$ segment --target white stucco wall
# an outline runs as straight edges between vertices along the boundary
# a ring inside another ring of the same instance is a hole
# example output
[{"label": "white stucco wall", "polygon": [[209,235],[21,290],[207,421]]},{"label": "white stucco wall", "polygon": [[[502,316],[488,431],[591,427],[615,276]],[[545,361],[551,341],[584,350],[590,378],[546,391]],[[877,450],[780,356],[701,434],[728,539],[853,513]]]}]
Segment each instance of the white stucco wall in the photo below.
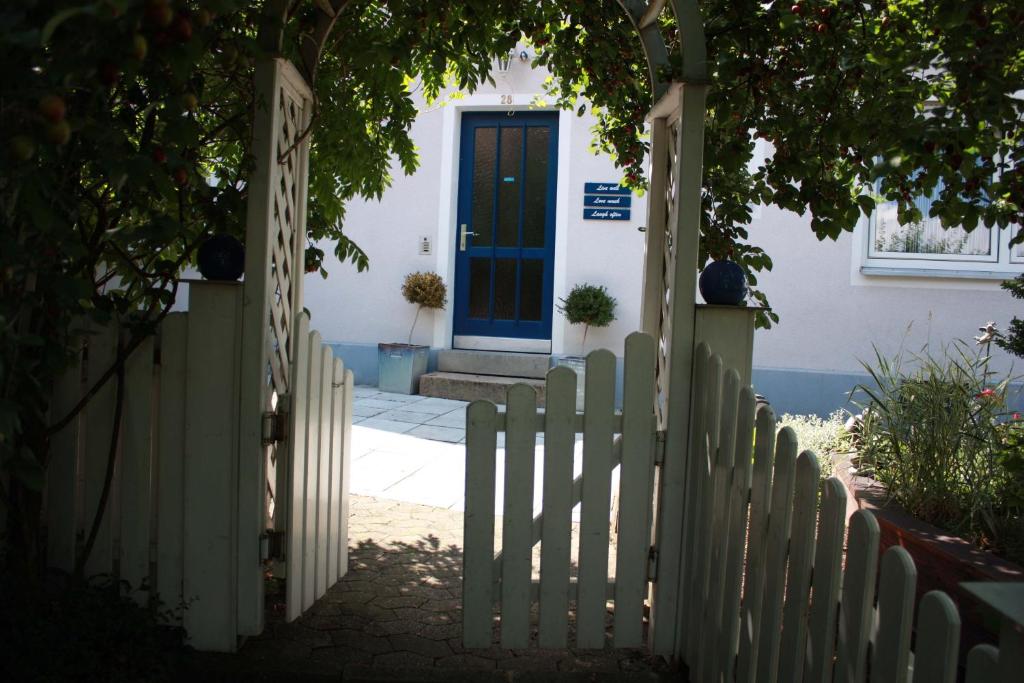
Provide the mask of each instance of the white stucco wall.
[{"label": "white stucco wall", "polygon": [[[331,275],[325,280],[316,274],[305,276],[305,302],[312,315],[312,324],[328,342],[372,344],[406,340],[416,309],[404,301],[399,290],[406,273],[431,269],[441,274],[449,287],[449,303],[452,299],[458,164],[459,120],[464,111],[529,110],[534,97],[543,95],[544,72],[530,70],[529,64],[514,60],[507,75],[495,74],[496,85],[443,104],[422,105],[422,111],[411,131],[421,159],[417,173],[408,177],[395,167],[393,185],[378,202],[354,201],[348,206],[345,232],[368,253],[370,270],[359,274],[350,263],[339,263],[333,256],[333,244],[320,245],[328,254],[324,265]],[[621,355],[624,337],[639,327],[644,235],[636,229],[646,221],[646,200],[634,195],[630,222],[582,220],[584,182],[617,182],[622,176],[607,156],[595,156],[591,151],[593,118],[561,111],[559,126],[559,170],[557,194],[554,293],[555,302],[581,281],[605,286],[618,303],[616,321],[607,328],[590,330],[586,349],[606,347]],[[443,312],[425,313],[417,325],[413,342],[440,348],[451,348],[452,305]],[[578,354],[583,329],[569,325],[556,309],[553,315],[552,354]],[[422,236],[430,237],[433,253],[421,256],[417,251]],[[502,96],[512,96],[513,105],[502,104]]]},{"label": "white stucco wall", "polygon": [[[927,342],[936,350],[955,339],[972,340],[979,326],[992,319],[1004,330],[1012,316],[1024,314],[1021,304],[1000,288],[998,280],[951,278],[871,276],[861,275],[864,224],[856,232],[843,234],[838,241],[818,241],[810,228],[809,218],[773,208],[764,208],[750,230],[751,240],[765,249],[774,261],[773,271],[758,278],[781,321],[773,329],[756,332],[754,363],[755,367],[848,372],[862,372],[859,360],[871,361],[874,357],[873,344],[886,354],[896,353],[900,347],[917,352]],[[1014,358],[993,346],[993,370],[1008,372]]]}]

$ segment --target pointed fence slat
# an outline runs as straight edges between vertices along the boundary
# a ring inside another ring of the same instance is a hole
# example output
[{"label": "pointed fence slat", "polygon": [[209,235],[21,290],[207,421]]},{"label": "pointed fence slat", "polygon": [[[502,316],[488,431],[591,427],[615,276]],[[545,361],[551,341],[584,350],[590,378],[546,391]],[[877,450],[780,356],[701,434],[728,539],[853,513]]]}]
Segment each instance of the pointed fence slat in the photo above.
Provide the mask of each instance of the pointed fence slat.
[{"label": "pointed fence slat", "polygon": [[507,649],[526,648],[529,642],[532,575],[532,541],[535,433],[534,429],[537,401],[535,389],[525,384],[516,384],[507,391],[504,491],[504,507],[502,540],[503,554],[501,581],[501,646]]},{"label": "pointed fence slat", "polygon": [[652,480],[656,419],[651,402],[654,391],[656,352],[653,337],[635,332],[627,337],[625,344],[625,364],[623,398],[622,450],[619,489],[618,542],[616,559],[615,604],[613,634],[615,647],[640,647],[643,637],[643,601],[647,593],[648,553],[650,541]]},{"label": "pointed fence slat", "polygon": [[572,483],[575,436],[574,426],[577,376],[569,367],[555,367],[547,373],[545,396],[545,426],[543,468],[543,511],[540,568],[539,643],[542,648],[564,648],[567,643],[569,597],[568,593],[571,546]]},{"label": "pointed fence slat", "polygon": [[795,492],[793,501],[792,524],[789,547],[790,552],[783,613],[778,680],[799,683],[802,679],[808,624],[809,595],[817,518],[817,492],[820,479],[820,467],[816,456],[810,451],[805,451],[797,458]]},{"label": "pointed fence slat", "polygon": [[464,520],[463,641],[466,647],[490,647],[493,636],[492,609],[492,566],[494,550],[494,525],[496,449],[496,406],[488,401],[476,401],[467,406],[466,481],[466,494]]},{"label": "pointed fence slat", "polygon": [[832,680],[832,668],[843,549],[847,495],[841,480],[831,477],[822,484],[819,520],[813,571],[813,589],[809,623],[809,635],[804,667],[804,683],[826,683]]},{"label": "pointed fence slat", "polygon": [[886,551],[882,559],[879,580],[877,616],[877,635],[872,644],[871,675],[872,683],[904,683],[907,677],[917,571],[912,559],[906,550],[898,546],[893,546]]},{"label": "pointed fence slat", "polygon": [[735,461],[730,483],[729,504],[732,508],[729,520],[728,541],[724,574],[724,597],[718,638],[716,680],[732,681],[734,677],[735,661],[737,652],[741,602],[743,561],[745,556],[748,515],[748,501],[751,485],[756,400],[753,390],[748,386],[743,386],[739,393]]},{"label": "pointed fence slat", "polygon": [[605,643],[605,613],[608,572],[609,516],[615,380],[615,356],[608,350],[596,350],[588,355],[586,364],[583,457],[583,489],[580,526],[579,575],[577,603],[577,647],[582,649],[603,647]]},{"label": "pointed fence slat", "polygon": [[317,556],[317,519],[319,510],[317,502],[319,493],[320,415],[322,383],[322,365],[323,359],[321,351],[322,339],[319,332],[311,331],[306,342],[309,356],[307,397],[308,405],[306,420],[305,479],[301,498],[304,502],[302,532],[302,572],[300,577],[293,577],[292,581],[301,577],[302,589],[302,611],[309,609],[315,600]]},{"label": "pointed fence slat", "polygon": [[747,555],[744,574],[745,578],[736,669],[738,683],[753,683],[755,674],[765,583],[765,562],[768,521],[768,508],[770,503],[776,438],[775,430],[776,420],[770,406],[764,405],[758,409],[756,417],[755,450],[750,498],[749,527]]},{"label": "pointed fence slat", "polygon": [[922,597],[918,612],[916,640],[913,683],[952,683],[956,682],[961,621],[956,606],[948,596],[940,591],[930,591]]},{"label": "pointed fence slat", "polygon": [[286,620],[291,621],[299,617],[303,611],[303,569],[304,563],[303,546],[306,535],[304,526],[306,473],[307,413],[311,407],[302,397],[308,396],[310,355],[308,342],[309,336],[309,316],[303,312],[296,316],[294,331],[296,340],[290,388],[295,399],[290,412],[288,461],[286,465],[288,501],[287,568],[286,599]]},{"label": "pointed fence slat", "polygon": [[877,521],[870,512],[859,510],[852,515],[849,524],[846,565],[842,588],[842,600],[839,612],[838,637],[836,652],[835,683],[863,683],[866,675],[866,658],[874,614],[875,577],[878,564],[878,545],[880,532]]},{"label": "pointed fence slat", "polygon": [[319,414],[317,419],[319,436],[318,461],[318,476],[316,546],[315,599],[319,599],[333,582],[333,577],[328,579],[328,560],[330,548],[329,523],[330,519],[330,495],[332,487],[331,462],[331,420],[334,392],[332,388],[333,383],[334,365],[333,353],[329,346],[324,345],[318,349],[321,355],[320,376],[320,397]]},{"label": "pointed fence slat", "polygon": [[154,389],[154,341],[152,337],[142,341],[125,363],[125,396],[123,415],[121,498],[122,513],[120,521],[120,577],[127,585],[137,603],[144,606],[148,601],[148,593],[142,589],[150,571],[151,492],[152,432]]}]

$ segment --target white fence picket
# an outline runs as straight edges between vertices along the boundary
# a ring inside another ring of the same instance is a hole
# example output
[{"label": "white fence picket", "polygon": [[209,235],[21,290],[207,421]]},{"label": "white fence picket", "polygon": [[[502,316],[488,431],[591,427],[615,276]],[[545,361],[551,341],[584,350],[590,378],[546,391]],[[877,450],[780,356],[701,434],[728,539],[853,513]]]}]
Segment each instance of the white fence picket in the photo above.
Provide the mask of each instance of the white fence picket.
[{"label": "white fence picket", "polygon": [[305,503],[303,511],[304,518],[302,529],[303,554],[301,579],[302,583],[302,611],[309,609],[315,600],[317,555],[317,525],[319,485],[320,422],[319,418],[320,412],[322,384],[322,365],[323,359],[321,351],[322,339],[319,331],[311,331],[307,340],[309,357],[307,397],[308,405],[305,427],[307,431],[304,457],[305,461],[305,483],[302,497]]},{"label": "white fence picket", "polygon": [[341,491],[342,475],[341,471],[343,458],[342,450],[344,425],[343,416],[345,395],[343,362],[339,359],[334,357],[331,367],[331,397],[329,419],[325,427],[329,435],[330,465],[330,478],[327,551],[327,583],[332,584],[339,579],[341,545],[348,542],[341,536]]},{"label": "white fence picket", "polygon": [[952,683],[956,682],[961,622],[956,606],[948,596],[940,591],[930,591],[922,597],[918,611],[913,683]]},{"label": "white fence picket", "polygon": [[753,683],[755,672],[765,585],[765,563],[767,535],[776,439],[774,414],[769,406],[765,405],[758,409],[756,417],[755,447],[750,498],[748,544],[743,597],[736,670],[738,683]]},{"label": "white fence picket", "polygon": [[159,417],[156,436],[157,444],[157,494],[156,498],[157,520],[157,594],[165,609],[170,609],[174,623],[180,622],[183,584],[185,428],[188,318],[186,313],[171,313],[163,322],[160,333],[160,374],[158,399]]},{"label": "white fence picket", "polygon": [[123,408],[122,471],[121,481],[120,552],[120,578],[126,582],[133,598],[141,605],[148,603],[148,593],[142,589],[150,571],[150,553],[152,450],[152,427],[154,404],[154,338],[144,339],[126,361],[125,374],[125,399]]},{"label": "white fence picket", "polygon": [[504,504],[502,544],[501,591],[501,647],[508,649],[526,648],[529,642],[532,574],[534,458],[537,399],[535,390],[527,384],[516,384],[507,391],[504,487]]},{"label": "white fence picket", "polygon": [[[116,378],[110,378],[85,408],[83,471],[83,513],[79,519],[82,527],[79,531],[83,540],[87,538],[98,510],[104,486],[110,450],[116,394]],[[86,386],[91,388],[105,371],[112,366],[116,358],[117,331],[111,326],[91,329],[87,350],[88,356]],[[112,568],[112,539],[110,510],[105,510],[102,515],[93,547],[85,566],[86,576],[110,575]]]},{"label": "white fence picket", "polygon": [[866,674],[866,657],[868,649],[870,632],[873,625],[873,603],[875,592],[875,580],[878,558],[878,543],[880,532],[877,521],[870,512],[859,510],[850,517],[848,536],[846,565],[842,588],[842,600],[839,611],[838,638],[836,653],[835,676],[836,683],[864,683]]},{"label": "white fence picket", "polygon": [[[51,459],[47,469],[46,482],[47,516],[47,558],[50,565],[69,573],[73,570],[76,558],[76,533],[80,526],[76,492],[80,469],[80,442],[82,423],[80,415],[71,420],[69,424],[51,437]],[[51,423],[65,417],[80,401],[82,393],[82,354],[80,348],[75,359],[68,371],[57,380],[51,407]]]},{"label": "white fence picket", "polygon": [[310,358],[308,342],[309,336],[309,316],[304,312],[297,315],[294,330],[297,340],[292,368],[290,387],[295,398],[291,407],[288,448],[286,469],[287,487],[279,486],[279,490],[287,489],[288,512],[287,552],[286,620],[291,621],[299,617],[303,610],[303,588],[304,564],[303,546],[306,535],[304,526],[305,510],[307,419],[308,401],[301,398],[308,396]]},{"label": "white fence picket", "polygon": [[543,471],[543,511],[540,574],[539,641],[541,648],[564,648],[567,642],[569,573],[571,552],[571,530],[573,463],[575,438],[575,407],[577,378],[575,372],[565,365],[551,369],[547,374],[545,393],[545,424]]},{"label": "white fence picket", "polygon": [[732,508],[727,533],[728,546],[725,559],[724,597],[720,622],[721,626],[718,638],[716,680],[733,681],[737,651],[742,585],[742,570],[746,549],[748,514],[748,501],[751,485],[756,402],[753,390],[748,385],[740,389],[737,420],[735,462],[730,483],[729,504]]},{"label": "white fence picket", "polygon": [[794,478],[798,444],[794,433],[790,428],[784,427],[778,432],[773,475],[773,484],[767,541],[765,586],[760,626],[760,637],[757,647],[757,683],[775,683],[777,672],[781,634],[780,630],[785,582],[785,572],[790,529],[793,497],[795,483]]},{"label": "white fence picket", "polygon": [[486,401],[475,401],[467,407],[466,477],[464,523],[463,642],[466,647],[490,647],[493,638],[492,608],[492,568],[494,549],[494,524],[497,412],[494,404]]},{"label": "white fence picket", "polygon": [[810,451],[805,451],[797,458],[791,529],[789,547],[789,560],[783,613],[778,676],[779,681],[799,683],[802,679],[808,624],[808,611],[812,564],[815,547],[815,531],[817,520],[817,492],[820,479],[820,467],[816,456]]},{"label": "white fence picket", "polygon": [[907,677],[917,570],[909,553],[903,547],[893,546],[886,551],[882,558],[879,580],[876,637],[872,640],[871,683],[904,683]]},{"label": "white fence picket", "polygon": [[[966,662],[966,676],[965,683],[992,683],[998,680],[999,658],[999,652],[997,648],[989,644],[979,644],[969,651]],[[1008,679],[999,683],[1009,683]]]},{"label": "white fence picket", "polygon": [[333,578],[328,578],[330,495],[332,486],[331,469],[331,424],[332,402],[334,394],[332,389],[334,368],[333,354],[330,346],[324,345],[318,348],[321,355],[320,376],[320,395],[319,412],[317,416],[319,445],[318,452],[318,482],[316,498],[317,516],[316,537],[316,563],[314,599],[319,599],[333,583]]},{"label": "white fence picket", "polygon": [[809,636],[804,665],[804,683],[826,683],[832,680],[832,669],[843,549],[847,495],[845,488],[839,479],[831,477],[822,484],[816,553],[814,560],[812,598],[809,622]]},{"label": "white fence picket", "polygon": [[352,427],[354,392],[354,374],[352,370],[345,370],[344,379],[342,438],[341,482],[339,491],[340,495],[339,535],[341,540],[339,547],[338,566],[337,578],[340,580],[348,571],[349,492],[351,479],[350,478]]},{"label": "white fence picket", "polygon": [[655,415],[650,401],[654,393],[656,350],[653,337],[635,332],[626,338],[623,397],[622,450],[619,489],[618,543],[616,559],[615,604],[613,635],[615,647],[640,647],[643,637],[643,601],[647,593],[648,553],[650,544],[652,480],[655,442]]},{"label": "white fence picket", "polygon": [[577,647],[582,649],[603,647],[605,643],[605,607],[607,598],[610,489],[611,461],[612,457],[615,378],[615,356],[608,350],[596,350],[588,355],[586,364],[583,457],[583,490],[580,527],[579,572],[577,603]]}]

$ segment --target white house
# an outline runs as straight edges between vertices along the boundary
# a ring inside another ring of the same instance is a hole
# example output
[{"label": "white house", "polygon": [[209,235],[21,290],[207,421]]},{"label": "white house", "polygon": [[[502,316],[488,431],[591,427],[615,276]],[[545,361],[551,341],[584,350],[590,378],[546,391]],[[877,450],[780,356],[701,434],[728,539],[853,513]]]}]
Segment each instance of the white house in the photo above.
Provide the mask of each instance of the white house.
[{"label": "white house", "polygon": [[[615,191],[620,174],[608,158],[591,152],[593,118],[542,106],[545,71],[530,68],[528,52],[523,60],[514,55],[507,70],[493,73],[497,85],[429,106],[425,102],[412,130],[422,165],[412,177],[395,170],[394,184],[379,202],[353,202],[348,208],[345,230],[370,256],[368,273],[336,261],[326,244],[328,279],[308,274],[304,292],[314,325],[355,373],[357,383],[376,384],[378,342],[405,342],[416,311],[399,294],[406,273],[436,270],[449,286],[449,305],[431,317],[421,317],[412,341],[441,351],[454,348],[578,356],[583,329],[568,324],[555,305],[577,283],[603,284],[618,301],[617,321],[588,335],[587,350],[605,346],[621,357],[624,337],[639,327],[647,198]],[[980,228],[970,235],[929,224],[908,229],[896,223],[894,213],[885,206],[836,242],[819,242],[809,227],[809,218],[769,207],[756,211],[750,239],[767,250],[776,265],[760,282],[782,322],[755,334],[753,384],[780,412],[825,413],[846,405],[848,391],[865,377],[859,361],[873,359],[873,345],[885,353],[971,338],[989,320],[1002,327],[1022,308],[998,284],[1024,269],[1024,250],[1008,248],[1009,235]],[[995,349],[994,370],[1010,372],[1012,357]]]}]

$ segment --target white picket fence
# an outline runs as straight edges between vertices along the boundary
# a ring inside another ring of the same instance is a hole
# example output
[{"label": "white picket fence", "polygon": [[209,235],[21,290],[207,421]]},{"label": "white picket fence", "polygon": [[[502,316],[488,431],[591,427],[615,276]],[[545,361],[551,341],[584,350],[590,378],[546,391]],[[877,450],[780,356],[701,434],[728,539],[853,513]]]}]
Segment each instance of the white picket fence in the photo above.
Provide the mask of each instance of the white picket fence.
[{"label": "white picket fence", "polygon": [[[939,590],[925,595],[918,606],[914,647],[911,653],[916,575],[915,565],[904,548],[892,547],[879,559],[879,528],[872,514],[860,510],[851,517],[843,567],[846,491],[835,476],[820,483],[818,459],[809,450],[798,454],[797,438],[788,427],[777,432],[774,416],[766,405],[756,412],[751,387],[741,387],[736,371],[723,372],[721,360],[702,343],[697,349],[694,372],[694,427],[686,499],[682,608],[682,649],[693,683],[732,681],[739,683],[849,683],[876,682],[953,683],[957,675],[960,617],[951,599]],[[991,645],[978,645],[967,655],[967,681],[1020,681],[1019,672]]]},{"label": "white picket fence", "polygon": [[[615,646],[634,647],[643,644],[644,601],[647,594],[656,427],[652,401],[654,395],[655,343],[651,336],[637,332],[626,339],[623,411],[615,411],[615,356],[605,349],[587,355],[584,412],[576,414],[576,374],[566,366],[552,369],[546,377],[545,411],[538,411],[534,389],[518,384],[508,391],[506,412],[500,414],[493,403],[478,400],[467,407],[466,501],[464,534],[463,641],[466,647],[489,647],[492,643],[495,605],[500,613],[500,640],[503,648],[527,648],[535,627],[540,648],[565,648],[568,641],[570,604],[575,606],[577,648],[599,648],[605,646],[607,600],[615,601],[613,636]],[[497,432],[505,432],[503,517],[501,551],[495,556],[495,508]],[[619,464],[618,540],[614,581],[608,579],[612,469]],[[542,512],[534,518],[535,442],[537,432],[544,433]],[[581,502],[577,580],[570,579],[572,508]],[[583,434],[582,474],[573,479],[575,434]],[[537,542],[541,543],[539,581],[533,579],[532,553]],[[540,605],[536,624],[531,623],[533,606]]]},{"label": "white picket fence", "polygon": [[[240,365],[242,290],[240,283],[191,283],[188,313],[170,313],[155,336],[144,341],[126,363],[124,403],[111,494],[85,573],[87,577],[102,575],[122,581],[141,604],[156,600],[184,627],[193,646],[201,650],[234,651],[240,635],[238,612],[240,604],[262,603],[262,593],[253,596],[239,575],[264,564],[263,556],[239,557],[239,529],[267,529],[267,510],[259,510],[260,519],[239,520],[239,459],[265,457],[265,450],[241,454],[239,447]],[[288,575],[304,579],[289,581],[289,617],[294,619],[293,604],[303,609],[342,575],[347,564],[347,470],[351,420],[352,372],[346,372],[301,315],[301,339],[293,369],[296,384],[291,399],[291,436],[285,449],[294,468],[278,466],[278,476],[286,480],[288,519],[274,519],[275,528],[288,534]],[[79,416],[53,438],[45,491],[48,564],[70,572],[90,530],[104,484],[115,410],[116,380],[111,379]],[[118,331],[111,327],[94,330],[81,361],[56,387],[52,412],[55,420],[67,413],[115,360]],[[294,590],[302,590],[300,600],[290,599]]]},{"label": "white picket fence", "polygon": [[275,528],[286,532],[286,619],[291,622],[303,613],[348,571],[349,474],[351,455],[351,434],[354,378],[351,370],[345,370],[341,359],[333,357],[331,347],[323,345],[320,333],[309,329],[309,316],[304,312],[297,315],[294,329],[298,340],[292,371],[293,396],[306,398],[292,401],[290,415],[288,461],[284,467],[278,461],[276,471]]}]

